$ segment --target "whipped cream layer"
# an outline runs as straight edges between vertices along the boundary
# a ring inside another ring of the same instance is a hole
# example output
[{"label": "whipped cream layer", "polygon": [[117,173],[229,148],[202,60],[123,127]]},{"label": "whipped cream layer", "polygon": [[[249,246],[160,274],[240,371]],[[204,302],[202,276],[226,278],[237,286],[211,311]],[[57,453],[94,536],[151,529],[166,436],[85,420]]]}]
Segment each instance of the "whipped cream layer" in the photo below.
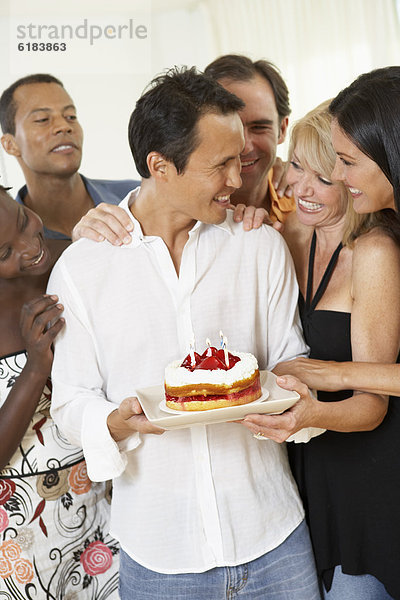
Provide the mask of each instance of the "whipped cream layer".
[{"label": "whipped cream layer", "polygon": [[257,360],[254,355],[248,353],[232,352],[230,353],[241,359],[229,370],[208,370],[200,369],[192,371],[180,366],[183,359],[171,362],[165,369],[165,384],[172,388],[195,384],[233,385],[236,382],[245,379],[250,378],[258,368]]}]

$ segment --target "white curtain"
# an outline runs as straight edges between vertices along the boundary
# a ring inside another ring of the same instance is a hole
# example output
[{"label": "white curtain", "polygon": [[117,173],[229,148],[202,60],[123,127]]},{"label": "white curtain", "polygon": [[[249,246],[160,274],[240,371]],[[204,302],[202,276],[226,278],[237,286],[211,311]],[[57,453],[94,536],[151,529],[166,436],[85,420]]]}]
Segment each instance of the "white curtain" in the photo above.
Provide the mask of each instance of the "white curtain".
[{"label": "white curtain", "polygon": [[359,74],[377,67],[400,63],[400,26],[396,0],[201,0],[207,14],[215,56],[228,53],[244,53],[253,59],[266,58],[277,65],[289,87],[292,109],[292,122],[322,101],[335,95]]}]

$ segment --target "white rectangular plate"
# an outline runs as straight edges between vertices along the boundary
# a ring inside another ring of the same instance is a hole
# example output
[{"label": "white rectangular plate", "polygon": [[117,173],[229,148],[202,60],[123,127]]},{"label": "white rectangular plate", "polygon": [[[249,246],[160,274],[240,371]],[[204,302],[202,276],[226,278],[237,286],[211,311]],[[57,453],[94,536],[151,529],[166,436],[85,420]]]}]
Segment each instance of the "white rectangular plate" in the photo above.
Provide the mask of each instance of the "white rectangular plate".
[{"label": "white rectangular plate", "polygon": [[297,402],[299,395],[295,392],[285,390],[276,385],[276,377],[273,373],[266,371],[260,371],[260,379],[262,388],[269,393],[268,398],[261,402],[255,402],[243,405],[203,411],[178,411],[174,414],[164,412],[160,407],[160,403],[164,397],[164,385],[153,386],[136,390],[137,396],[146,416],[151,423],[164,429],[172,429],[189,427],[198,424],[205,424],[220,423],[244,418],[247,414],[266,414],[281,413]]}]

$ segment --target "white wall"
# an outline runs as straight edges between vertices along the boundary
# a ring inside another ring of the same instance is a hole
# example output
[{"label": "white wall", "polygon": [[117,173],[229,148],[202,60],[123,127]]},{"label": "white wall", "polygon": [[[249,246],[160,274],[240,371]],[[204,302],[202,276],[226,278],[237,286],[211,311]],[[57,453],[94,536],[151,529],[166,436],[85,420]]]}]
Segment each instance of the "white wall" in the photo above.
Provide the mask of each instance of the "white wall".
[{"label": "white wall", "polygon": [[[196,65],[202,69],[219,54],[230,52],[245,53],[254,59],[265,57],[279,66],[289,86],[294,120],[321,101],[335,94],[359,73],[375,67],[398,62],[400,54],[400,28],[394,0],[264,0],[141,0],[70,0],[65,10],[52,0],[0,0],[0,91],[19,77],[34,71],[50,72],[61,79],[75,102],[85,133],[84,157],[81,170],[87,176],[109,178],[123,178],[136,176],[127,140],[127,123],[136,100],[152,77],[166,68],[178,64]],[[41,18],[45,21],[49,14],[53,16],[53,21],[77,23],[84,19],[107,19],[113,24],[129,17],[148,24],[148,37],[145,44],[128,46],[109,40],[103,46],[99,43],[89,72],[85,72],[84,60],[94,49],[82,44],[67,63],[54,53],[36,53],[35,57],[16,55],[15,24]],[[17,189],[24,182],[16,160],[0,152],[0,181]]]}]

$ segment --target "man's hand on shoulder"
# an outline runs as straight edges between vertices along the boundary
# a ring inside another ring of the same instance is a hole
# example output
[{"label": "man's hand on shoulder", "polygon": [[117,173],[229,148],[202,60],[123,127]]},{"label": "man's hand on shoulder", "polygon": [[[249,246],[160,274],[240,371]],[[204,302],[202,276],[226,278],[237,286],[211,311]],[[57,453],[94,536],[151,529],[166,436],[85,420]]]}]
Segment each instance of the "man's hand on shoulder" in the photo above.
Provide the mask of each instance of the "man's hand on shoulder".
[{"label": "man's hand on shoulder", "polygon": [[292,188],[287,184],[286,175],[288,163],[283,162],[281,158],[277,157],[276,158],[272,168],[273,169],[272,176],[272,184],[276,191],[277,195],[281,198],[284,196],[291,198],[293,194]]},{"label": "man's hand on shoulder", "polygon": [[247,206],[244,204],[239,204],[235,206],[231,204],[231,207],[234,211],[234,217],[235,222],[243,222],[243,227],[245,231],[249,231],[253,229],[258,229],[263,224],[269,225],[281,233],[283,233],[284,225],[278,221],[273,223],[267,211],[263,207],[258,208],[251,206]]},{"label": "man's hand on shoulder", "polygon": [[90,209],[86,215],[84,215],[74,228],[72,234],[72,241],[75,241],[83,237],[98,242],[106,240],[112,244],[118,246],[131,243],[131,238],[130,233],[133,229],[133,224],[128,215],[121,207],[105,203],[101,203],[95,208]]},{"label": "man's hand on shoulder", "polygon": [[125,439],[134,433],[144,433],[161,435],[165,430],[155,426],[150,423],[144,414],[141,405],[136,397],[128,397],[123,400],[118,408],[111,413],[107,419],[107,424],[111,437],[117,442]]}]

